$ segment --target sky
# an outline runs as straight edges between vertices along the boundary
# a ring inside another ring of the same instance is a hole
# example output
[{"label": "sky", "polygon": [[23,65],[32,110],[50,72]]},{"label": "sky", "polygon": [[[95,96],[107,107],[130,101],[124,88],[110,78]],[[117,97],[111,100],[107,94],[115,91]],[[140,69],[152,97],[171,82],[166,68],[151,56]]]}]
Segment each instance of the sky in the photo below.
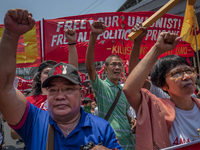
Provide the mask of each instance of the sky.
[{"label": "sky", "polygon": [[0,0],[1,5],[0,6],[0,24],[3,24],[3,21],[5,13],[10,9],[19,8],[26,9],[33,14],[33,18],[37,21],[44,19],[53,19],[63,17],[80,15],[85,14],[97,13],[106,12],[116,12],[117,10],[126,0]]}]

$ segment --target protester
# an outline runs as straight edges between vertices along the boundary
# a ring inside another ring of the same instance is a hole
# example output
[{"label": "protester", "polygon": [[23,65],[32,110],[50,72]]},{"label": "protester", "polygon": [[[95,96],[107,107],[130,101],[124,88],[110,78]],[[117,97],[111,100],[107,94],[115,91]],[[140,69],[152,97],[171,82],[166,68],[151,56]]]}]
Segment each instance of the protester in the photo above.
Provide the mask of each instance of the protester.
[{"label": "protester", "polygon": [[89,97],[85,97],[83,101],[83,108],[87,113],[91,113],[91,105],[92,101]]},{"label": "protester", "polygon": [[97,116],[98,116],[98,107],[96,103],[96,100],[94,100],[91,104],[91,114]]},{"label": "protester", "polygon": [[[41,88],[41,86],[44,80],[48,77],[48,73],[55,64],[57,64],[57,62],[50,60],[46,60],[48,61],[43,61],[39,66],[37,71],[33,78],[32,95],[27,97],[27,100],[39,108],[45,110],[49,109],[46,107],[48,106],[47,101],[47,92],[46,88]],[[75,44],[73,45],[69,45],[69,58],[68,56],[69,64],[75,65],[73,66],[78,67],[78,61],[76,48]],[[65,32],[65,36],[68,41],[68,43],[76,43],[76,39],[77,35],[74,29],[66,29]]]},{"label": "protester", "polygon": [[46,88],[41,88],[41,86],[43,82],[48,76],[48,74],[52,67],[56,64],[58,63],[56,62],[51,60],[47,60],[47,61],[42,62],[39,66],[37,71],[33,78],[32,93],[31,91],[32,95],[25,98],[31,103],[32,104],[33,104],[39,108],[42,108],[43,110],[47,110],[47,106],[45,105],[44,104],[44,103],[47,99],[47,92]]},{"label": "protester", "polygon": [[[174,145],[185,143],[198,139],[198,133],[197,129],[199,128],[200,120],[199,116],[200,114],[200,103],[198,99],[191,97],[191,95],[195,89],[195,71],[184,58],[175,55],[171,55],[157,59],[161,54],[175,48],[181,38],[177,35],[172,33],[162,32],[159,36],[156,43],[129,75],[126,81],[123,89],[126,96],[129,102],[134,109],[137,113],[136,138],[136,150],[146,150],[159,149],[167,147]],[[170,99],[165,99],[159,98],[152,94],[147,90],[142,88],[148,75],[151,70],[151,80],[153,84],[167,92],[170,96]]]},{"label": "protester", "polygon": [[[54,149],[80,149],[80,145],[85,145],[89,142],[93,142],[96,146],[91,150],[98,149],[110,149],[115,148],[122,149],[117,142],[114,132],[108,122],[96,116],[94,116],[83,111],[81,107],[81,92],[80,88],[81,80],[77,70],[74,66],[64,63],[60,63],[54,66],[50,71],[47,79],[43,82],[42,86],[47,88],[48,107],[48,111],[41,110],[28,102],[23,94],[15,88],[13,86],[13,82],[15,77],[16,63],[16,53],[19,37],[23,34],[32,29],[35,23],[31,13],[23,9],[11,9],[6,14],[4,20],[4,26],[5,26],[0,43],[0,71],[2,72],[0,75],[0,110],[9,124],[23,139],[27,149],[32,150],[45,150],[48,142],[48,146],[54,145]],[[54,137],[54,142],[46,141],[49,133],[49,137]],[[48,125],[50,130],[48,133]]]},{"label": "protester", "polygon": [[[144,38],[147,33],[147,28],[142,26],[142,23],[139,23],[135,25],[132,30],[134,32],[136,32],[142,29],[143,30],[142,34],[138,35],[140,36],[134,40],[134,44],[130,55],[129,62],[129,75],[133,69],[139,62],[140,47],[142,43],[143,38]],[[162,90],[162,88],[158,87],[151,82],[151,76],[148,76],[143,86],[143,88],[145,88],[147,89],[153,94],[160,98],[166,98],[170,99],[170,97],[168,93]],[[197,98],[197,96],[193,93],[191,96],[195,98]]]},{"label": "protester", "polygon": [[[117,55],[112,55],[107,58],[105,62],[105,67],[104,69],[107,74],[107,77],[104,81],[99,78],[95,69],[94,58],[94,53],[95,43],[99,34],[103,33],[105,30],[105,26],[103,22],[96,21],[91,25],[91,30],[89,42],[86,54],[86,67],[90,80],[93,89],[95,93],[96,101],[97,99],[98,110],[98,114],[101,118],[105,118],[106,115],[109,109],[113,103],[119,90],[123,89],[119,82],[121,78],[122,68],[122,62],[121,58]],[[127,117],[127,113],[126,113],[130,105],[129,104],[123,92],[122,92],[118,101],[109,119],[108,120],[113,128],[121,146],[125,149],[129,150],[127,149],[133,150],[135,146],[134,143],[134,138],[132,134],[131,133],[131,128]]]}]

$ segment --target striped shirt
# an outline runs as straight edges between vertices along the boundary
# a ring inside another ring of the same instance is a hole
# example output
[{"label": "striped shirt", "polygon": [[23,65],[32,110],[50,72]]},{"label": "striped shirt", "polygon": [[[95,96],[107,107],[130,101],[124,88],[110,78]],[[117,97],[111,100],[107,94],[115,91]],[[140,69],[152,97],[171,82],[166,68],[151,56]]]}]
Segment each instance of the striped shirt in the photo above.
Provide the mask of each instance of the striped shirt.
[{"label": "striped shirt", "polygon": [[[126,114],[129,107],[130,106],[125,96],[123,90],[118,101],[108,121],[111,125],[114,130],[117,137],[121,146],[122,146],[124,150],[134,150],[135,146],[134,141],[134,137],[132,133],[131,134],[131,129]],[[98,78],[97,74],[96,77],[95,81],[90,81],[94,91],[97,102],[98,108],[98,113],[99,117],[104,118],[109,109],[114,101],[118,92],[119,88],[122,90],[122,85],[121,87],[120,82],[118,85],[114,85],[109,79],[102,80]]]}]

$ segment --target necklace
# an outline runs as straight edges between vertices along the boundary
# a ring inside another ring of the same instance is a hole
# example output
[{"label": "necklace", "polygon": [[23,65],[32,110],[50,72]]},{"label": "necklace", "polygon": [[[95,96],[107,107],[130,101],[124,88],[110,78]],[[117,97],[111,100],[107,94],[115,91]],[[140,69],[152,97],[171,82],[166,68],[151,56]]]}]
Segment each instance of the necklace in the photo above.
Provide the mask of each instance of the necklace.
[{"label": "necklace", "polygon": [[[67,136],[72,132],[70,132],[71,130],[76,124],[79,120],[81,116],[81,113],[78,118],[72,122],[71,123],[67,123],[68,125],[71,124],[73,125],[68,129],[64,129],[61,125],[58,124],[58,127],[63,131],[65,131]],[[65,134],[65,133],[64,132],[64,134]]]}]

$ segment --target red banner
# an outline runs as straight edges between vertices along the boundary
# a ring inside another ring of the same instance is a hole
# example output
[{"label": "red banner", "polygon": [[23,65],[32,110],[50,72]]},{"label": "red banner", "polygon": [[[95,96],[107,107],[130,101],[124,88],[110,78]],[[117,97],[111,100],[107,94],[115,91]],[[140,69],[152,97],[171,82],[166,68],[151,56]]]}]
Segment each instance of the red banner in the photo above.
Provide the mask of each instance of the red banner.
[{"label": "red banner", "polygon": [[178,145],[173,146],[166,148],[160,150],[199,150],[200,148],[200,140],[196,140],[188,143],[181,143]]},{"label": "red banner", "polygon": [[[91,29],[91,25],[94,20],[104,21],[106,26],[106,30],[103,34],[99,35],[96,43],[95,52],[95,61],[104,61],[106,57],[112,54],[117,54],[123,59],[128,59],[132,48],[133,42],[129,40],[127,36],[131,32],[131,28],[138,22],[143,22],[155,12],[113,12],[111,13],[103,13],[83,15],[67,17],[48,20],[43,20],[44,30],[44,60],[54,60],[58,62],[62,61],[64,62],[68,62],[68,50],[67,41],[64,36],[64,32],[66,28],[70,28],[75,29],[78,35],[77,38],[77,48],[79,60],[79,63],[84,63],[90,33]],[[155,42],[160,32],[165,31],[180,34],[182,24],[183,20],[183,17],[169,14],[165,14],[165,15],[155,22],[152,26],[148,28],[148,33],[144,39],[141,46],[140,58],[143,58]],[[194,56],[193,50],[187,42],[181,41],[173,51],[170,51],[162,55],[163,56],[170,54],[177,54],[184,57],[190,57]]]},{"label": "red banner", "polygon": [[[41,22],[36,22],[35,25],[32,30],[31,30],[25,34],[21,36],[18,43],[17,54],[17,66],[18,68],[25,67],[38,67],[41,62],[41,33],[40,28],[41,30],[40,23]],[[4,25],[0,25],[0,39],[3,32]]]},{"label": "red banner", "polygon": [[17,76],[16,75],[16,79],[14,79],[18,81],[16,81],[17,83],[17,89],[21,91],[28,89],[31,89],[32,88],[33,80],[28,80],[21,78]]}]

